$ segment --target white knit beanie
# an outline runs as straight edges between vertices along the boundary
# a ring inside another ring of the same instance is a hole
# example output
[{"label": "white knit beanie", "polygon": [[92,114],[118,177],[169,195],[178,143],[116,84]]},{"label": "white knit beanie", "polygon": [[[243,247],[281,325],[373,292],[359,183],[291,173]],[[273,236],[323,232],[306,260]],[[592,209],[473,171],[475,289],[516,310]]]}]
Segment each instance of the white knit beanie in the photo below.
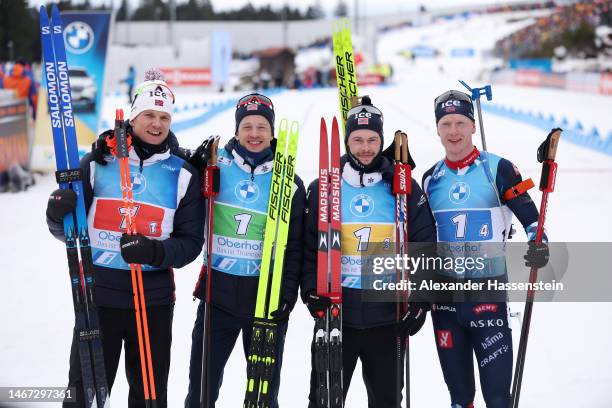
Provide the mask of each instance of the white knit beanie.
[{"label": "white knit beanie", "polygon": [[137,115],[146,110],[151,110],[165,112],[172,116],[173,112],[175,99],[172,92],[165,81],[164,75],[158,69],[148,69],[145,74],[145,81],[136,88],[135,96],[131,108],[130,118],[134,119]]}]

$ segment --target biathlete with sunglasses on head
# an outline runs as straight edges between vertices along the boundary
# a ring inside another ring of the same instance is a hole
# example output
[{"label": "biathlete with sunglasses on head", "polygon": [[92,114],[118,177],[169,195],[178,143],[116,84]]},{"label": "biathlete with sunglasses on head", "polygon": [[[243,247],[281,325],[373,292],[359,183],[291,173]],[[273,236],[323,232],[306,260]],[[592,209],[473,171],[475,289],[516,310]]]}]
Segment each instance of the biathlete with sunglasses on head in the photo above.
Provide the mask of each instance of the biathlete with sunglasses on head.
[{"label": "biathlete with sunglasses on head", "polygon": [[[394,168],[392,146],[383,152],[383,116],[381,111],[372,104],[369,97],[363,96],[360,105],[355,106],[348,112],[345,130],[345,142],[346,154],[341,159],[341,209],[342,293],[342,344],[343,392],[346,396],[357,361],[361,359],[363,376],[368,394],[368,406],[380,408],[398,408],[401,398],[398,393],[397,352],[397,336],[415,335],[425,322],[428,305],[423,302],[411,302],[398,324],[396,302],[366,302],[362,297],[364,290],[372,288],[372,284],[365,282],[361,272],[362,254],[374,255],[367,247],[382,244],[383,255],[394,256],[395,251],[396,209],[396,197],[392,191]],[[325,312],[332,302],[329,297],[317,295],[318,205],[319,179],[311,183],[308,189],[307,209],[305,217],[304,268],[301,292],[304,301],[313,317]],[[408,201],[409,242],[436,242],[435,223],[422,191],[416,181],[412,179],[412,193]],[[317,384],[314,344],[313,351],[309,407],[317,407]]]},{"label": "biathlete with sunglasses on head", "polygon": [[[513,213],[520,220],[530,241],[534,240],[537,228],[538,210],[526,191],[534,184],[523,180],[519,171],[510,161],[485,151],[481,152],[473,145],[472,137],[476,130],[473,104],[470,95],[452,89],[436,98],[434,104],[437,132],[447,155],[423,175],[423,186],[438,227],[438,241],[460,243],[462,248],[485,248],[489,255],[481,267],[439,271],[448,278],[466,280],[484,278],[505,281],[507,277],[504,251],[501,244],[494,246],[486,242],[504,242],[509,236]],[[473,407],[475,388],[473,357],[475,353],[478,365],[483,396],[488,408],[508,408],[512,371],[512,338],[508,323],[506,297],[503,293],[490,293],[489,301],[482,302],[463,292],[461,302],[436,302],[432,304],[432,319],[436,338],[438,355],[449,391],[453,408]],[[543,267],[547,263],[548,249],[545,244],[540,246],[531,245],[525,257],[527,266]],[[469,253],[462,252],[460,256],[476,258],[483,255],[477,251]],[[477,245],[465,245],[472,242]]]},{"label": "biathlete with sunglasses on head", "polygon": [[[257,295],[267,212],[271,186],[275,147],[274,128],[275,115],[272,101],[262,94],[248,94],[238,101],[235,113],[235,136],[218,152],[219,182],[219,194],[215,197],[212,250],[212,263],[210,297],[210,349],[208,371],[208,400],[205,406],[213,407],[218,397],[223,378],[224,368],[241,331],[244,355],[248,355]],[[278,330],[275,353],[276,359],[270,394],[270,406],[276,408],[285,335],[290,312],[296,302],[302,267],[302,224],[305,196],[303,183],[296,174],[294,182],[289,231],[287,240],[279,305],[273,314]],[[206,268],[203,268],[193,295],[201,299],[193,330],[188,393],[185,402],[185,407],[192,408],[200,407],[204,321]],[[210,156],[210,144],[205,143],[193,153],[191,162],[203,171]]]},{"label": "biathlete with sunglasses on head", "polygon": [[[167,391],[175,294],[172,268],[180,268],[193,261],[201,251],[203,244],[203,201],[201,195],[201,179],[197,170],[180,155],[176,138],[170,129],[174,104],[174,96],[159,71],[151,70],[145,74],[145,82],[139,85],[126,126],[127,133],[131,139],[129,158],[136,212],[137,235],[126,235],[125,208],[120,180],[119,161],[111,153],[107,144],[114,136],[114,129],[101,134],[93,146],[93,151],[82,158],[81,163],[82,177],[94,268],[94,298],[98,307],[105,368],[108,386],[112,387],[118,367],[122,347],[125,347],[125,361],[129,392],[127,407],[145,407],[145,402],[130,270],[130,263],[141,264],[157,404],[159,408],[167,406]],[[62,218],[76,208],[76,194],[70,189],[58,189],[50,195],[46,214],[50,232],[59,239],[64,239]],[[76,387],[76,404],[70,402],[63,406],[85,407],[76,331],[70,354],[69,386]]]}]

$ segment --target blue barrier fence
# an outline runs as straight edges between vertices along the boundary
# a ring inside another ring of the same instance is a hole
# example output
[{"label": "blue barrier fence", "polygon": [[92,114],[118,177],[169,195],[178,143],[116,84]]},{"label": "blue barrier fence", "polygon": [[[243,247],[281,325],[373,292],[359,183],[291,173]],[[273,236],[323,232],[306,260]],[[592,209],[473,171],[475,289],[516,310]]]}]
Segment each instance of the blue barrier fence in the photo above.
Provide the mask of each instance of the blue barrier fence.
[{"label": "blue barrier fence", "polygon": [[483,111],[527,124],[543,130],[547,134],[552,128],[559,127],[563,129],[563,139],[580,146],[585,147],[612,156],[612,131],[609,132],[606,138],[602,138],[601,132],[595,127],[589,129],[585,129],[580,121],[575,122],[572,126],[565,117],[556,118],[553,114],[547,114],[508,107],[496,104],[486,103],[482,105]]}]

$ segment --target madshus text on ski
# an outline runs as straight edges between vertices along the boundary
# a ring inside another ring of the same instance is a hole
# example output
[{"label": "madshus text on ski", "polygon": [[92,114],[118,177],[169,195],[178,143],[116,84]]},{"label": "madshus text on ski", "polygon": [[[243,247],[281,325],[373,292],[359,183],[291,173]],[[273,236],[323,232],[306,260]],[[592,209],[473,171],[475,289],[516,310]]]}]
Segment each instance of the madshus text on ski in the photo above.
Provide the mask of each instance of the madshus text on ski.
[{"label": "madshus text on ski", "polygon": [[[320,408],[343,408],[356,364],[360,361],[370,407],[410,406],[410,337],[417,334],[431,313],[439,359],[453,408],[473,407],[475,389],[472,356],[476,354],[483,395],[487,407],[518,407],[535,292],[528,291],[514,377],[512,343],[504,300],[483,303],[468,298],[458,302],[441,302],[418,291],[397,290],[393,301],[367,302],[369,284],[357,262],[363,254],[404,258],[417,243],[503,242],[509,239],[513,215],[523,226],[530,245],[524,260],[531,271],[528,283],[534,284],[549,255],[544,225],[549,194],[554,190],[557,166],[555,159],[561,129],[553,129],[537,152],[542,166],[540,210],[527,193],[534,183],[523,179],[513,162],[487,151],[479,97],[491,98],[491,87],[446,91],[435,99],[436,128],[445,154],[426,171],[420,184],[411,175],[415,167],[405,130],[394,131],[393,138],[385,138],[383,113],[370,96],[358,96],[350,28],[346,19],[333,26],[334,59],[338,77],[339,120],[331,113],[320,120],[318,177],[306,186],[297,174],[299,123],[282,118],[277,122],[273,100],[258,92],[237,99],[234,129],[218,129],[220,134],[234,133],[222,146],[220,136],[210,136],[194,151],[182,148],[171,128],[176,97],[159,70],[149,70],[136,90],[127,118],[117,109],[114,128],[101,133],[84,158],[79,157],[60,13],[54,5],[50,18],[41,6],[40,21],[44,68],[59,187],[49,197],[46,213],[50,233],[65,243],[75,318],[67,385],[76,389],[75,401],[64,401],[64,407],[109,407],[121,352],[125,348],[126,376],[129,386],[128,407],[167,407],[175,292],[173,271],[192,262],[203,252],[202,267],[192,296],[200,301],[194,323],[185,407],[213,407],[218,399],[224,368],[241,332],[246,360],[244,407],[278,407],[285,336],[293,309],[299,297],[313,317],[309,400],[295,403]],[[486,276],[467,276],[452,269],[437,271],[445,282],[507,277],[504,253],[486,259]],[[386,282],[418,282],[422,273],[398,265],[385,276]],[[474,146],[477,107],[482,150]]]}]

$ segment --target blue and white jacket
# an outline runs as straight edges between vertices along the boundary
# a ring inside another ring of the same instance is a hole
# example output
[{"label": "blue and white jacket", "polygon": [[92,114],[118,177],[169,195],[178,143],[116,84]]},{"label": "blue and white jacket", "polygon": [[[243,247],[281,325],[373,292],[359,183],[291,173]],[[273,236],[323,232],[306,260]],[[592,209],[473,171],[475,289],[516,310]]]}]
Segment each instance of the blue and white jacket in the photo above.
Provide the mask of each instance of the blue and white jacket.
[{"label": "blue and white jacket", "polygon": [[[203,243],[204,205],[201,191],[202,185],[201,177],[193,167],[181,157],[176,138],[170,131],[168,143],[169,149],[142,160],[134,148],[130,149],[129,157],[130,171],[133,187],[136,227],[138,232],[150,238],[161,240],[165,255],[160,265],[143,265],[143,281],[147,306],[173,304],[175,299],[175,289],[173,269],[182,267],[193,261],[201,251]],[[129,265],[121,257],[119,241],[126,228],[120,181],[119,163],[114,156],[106,156],[107,165],[97,164],[90,152],[81,161],[85,201],[94,268],[94,293],[96,303],[100,306],[120,308],[133,308],[132,286]],[[64,240],[63,225],[47,220],[51,233],[60,240]]]}]

